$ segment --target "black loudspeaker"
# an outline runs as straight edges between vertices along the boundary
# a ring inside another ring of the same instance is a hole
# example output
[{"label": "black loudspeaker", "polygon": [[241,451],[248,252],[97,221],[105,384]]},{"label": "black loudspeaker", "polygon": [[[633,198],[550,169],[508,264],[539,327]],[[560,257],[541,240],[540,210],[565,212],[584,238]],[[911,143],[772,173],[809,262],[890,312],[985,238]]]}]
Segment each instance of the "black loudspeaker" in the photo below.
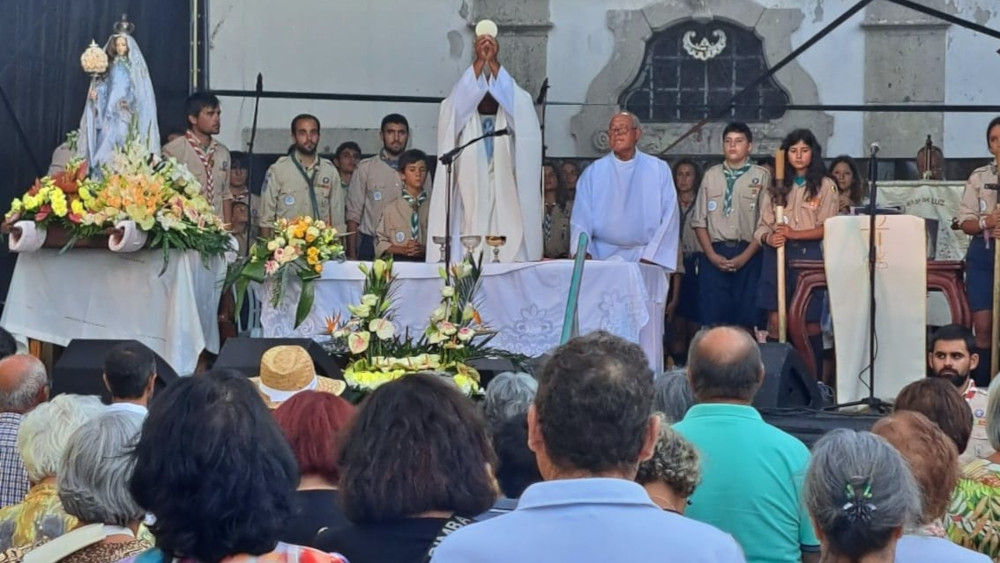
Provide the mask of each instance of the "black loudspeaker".
[{"label": "black loudspeaker", "polygon": [[321,346],[311,339],[307,338],[255,338],[239,337],[227,339],[213,365],[213,369],[234,369],[243,373],[248,377],[255,377],[259,375],[260,362],[263,355],[268,349],[281,345],[295,345],[306,349],[313,361],[317,374],[336,379],[343,379],[341,369],[334,358],[329,355]]},{"label": "black loudspeaker", "polygon": [[495,376],[501,373],[510,371],[515,372],[520,371],[510,359],[497,357],[483,357],[471,359],[466,364],[478,371],[480,376],[480,385],[484,391]]},{"label": "black loudspeaker", "polygon": [[[103,381],[104,356],[114,347],[127,341],[144,346],[135,340],[73,339],[64,350],[55,364],[53,370],[51,395],[68,394],[98,395],[106,404],[110,403],[110,394]],[[153,352],[156,360],[157,377],[153,396],[179,377],[173,369],[160,355]]]},{"label": "black loudspeaker", "polygon": [[759,409],[766,408],[813,408],[817,409],[822,407],[822,397],[815,377],[810,374],[799,354],[791,345],[778,343],[766,343],[759,345],[765,370],[765,377],[762,385],[754,397],[753,405]]}]

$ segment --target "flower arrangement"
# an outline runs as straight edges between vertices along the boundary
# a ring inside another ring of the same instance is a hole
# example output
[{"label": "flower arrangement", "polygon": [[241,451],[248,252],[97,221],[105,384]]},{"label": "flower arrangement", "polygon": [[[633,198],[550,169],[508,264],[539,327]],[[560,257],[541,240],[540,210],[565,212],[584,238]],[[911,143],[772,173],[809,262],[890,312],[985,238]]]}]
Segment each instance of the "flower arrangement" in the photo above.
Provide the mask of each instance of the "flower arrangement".
[{"label": "flower arrangement", "polygon": [[[432,345],[425,336],[415,341],[407,334],[400,335],[392,320],[393,283],[394,279],[392,260],[376,259],[370,268],[365,262],[358,266],[365,276],[362,298],[358,304],[347,306],[351,316],[345,323],[338,316],[327,319],[327,330],[334,342],[349,353],[350,362],[344,372],[345,379],[356,394],[362,395],[385,383],[418,371],[431,371],[448,373],[454,383],[469,396],[481,393],[478,372],[461,361],[439,351],[455,349],[443,347],[453,339],[441,332],[442,338]],[[453,335],[456,342],[462,326],[454,330]]]},{"label": "flower arrangement", "polygon": [[230,277],[237,289],[236,311],[240,309],[248,284],[252,281],[261,282],[271,277],[277,280],[271,301],[276,305],[282,293],[284,276],[289,272],[294,272],[303,283],[296,311],[295,327],[305,320],[312,308],[314,300],[314,281],[322,275],[324,261],[343,258],[343,249],[337,231],[323,222],[309,217],[299,217],[293,220],[281,219],[273,226],[271,239],[259,240],[251,248],[248,256],[235,266]]},{"label": "flower arrangement", "polygon": [[12,200],[10,209],[5,215],[5,223],[10,224],[20,220],[32,220],[40,227],[55,224],[68,228],[81,223],[84,213],[84,205],[80,198],[90,194],[84,189],[81,194],[81,186],[85,181],[87,173],[87,164],[81,159],[72,159],[64,171],[37,179],[34,185],[22,197]]},{"label": "flower arrangement", "polygon": [[484,326],[474,298],[479,290],[482,268],[482,256],[478,262],[472,257],[459,263],[452,265],[450,274],[443,268],[439,269],[439,275],[446,281],[441,291],[442,298],[440,304],[431,314],[429,324],[424,334],[425,341],[430,350],[440,354],[445,363],[462,362],[471,357],[480,355],[495,333]]},{"label": "flower arrangement", "polygon": [[[40,228],[53,224],[66,228],[70,236],[64,250],[71,247],[81,238],[110,233],[120,221],[131,221],[150,236],[149,248],[163,248],[165,269],[170,249],[191,249],[199,251],[204,259],[221,255],[230,250],[230,236],[211,205],[201,195],[199,182],[188,169],[173,158],[165,159],[153,153],[139,140],[134,123],[125,144],[115,148],[109,161],[101,167],[99,174],[89,174],[87,164],[80,158],[71,159],[64,172],[40,178],[24,196],[14,199],[4,221],[7,229],[18,220],[33,220]],[[68,139],[72,150],[74,138]]]}]

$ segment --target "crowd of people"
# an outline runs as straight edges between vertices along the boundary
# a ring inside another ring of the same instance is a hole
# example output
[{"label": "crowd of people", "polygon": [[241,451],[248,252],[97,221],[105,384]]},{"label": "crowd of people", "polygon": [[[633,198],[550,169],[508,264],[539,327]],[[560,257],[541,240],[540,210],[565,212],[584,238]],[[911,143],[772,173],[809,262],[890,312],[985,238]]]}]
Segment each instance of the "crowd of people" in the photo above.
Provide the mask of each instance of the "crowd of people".
[{"label": "crowd of people", "polygon": [[574,338],[551,353],[533,374],[504,372],[491,380],[481,401],[468,398],[448,379],[431,372],[408,375],[380,386],[355,405],[342,398],[344,382],[318,376],[306,349],[282,345],[264,353],[257,378],[224,368],[182,378],[157,391],[155,357],[141,345],[125,342],[108,352],[103,371],[111,405],[89,395],[49,395],[51,379],[38,359],[13,353],[0,362],[0,561],[34,563],[259,563],[565,561],[788,562],[1000,562],[1000,382],[983,394],[972,383],[969,329],[952,325],[939,330],[928,352],[929,377],[904,388],[893,412],[867,431],[831,430],[810,449],[797,438],[764,421],[750,403],[765,378],[760,348],[742,327],[722,326],[695,333],[686,370],[654,375],[641,347],[601,331]]}]

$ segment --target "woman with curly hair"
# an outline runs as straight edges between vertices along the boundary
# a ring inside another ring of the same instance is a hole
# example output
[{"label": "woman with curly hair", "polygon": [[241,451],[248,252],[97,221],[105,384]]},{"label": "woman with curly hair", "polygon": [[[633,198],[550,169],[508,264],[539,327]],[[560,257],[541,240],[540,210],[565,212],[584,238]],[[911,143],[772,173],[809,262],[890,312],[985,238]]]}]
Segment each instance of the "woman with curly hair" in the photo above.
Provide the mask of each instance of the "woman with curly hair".
[{"label": "woman with curly hair", "polygon": [[688,504],[688,499],[693,493],[700,479],[699,456],[693,445],[671,428],[666,416],[658,411],[655,415],[660,419],[660,432],[652,457],[639,465],[636,481],[644,487],[654,503],[664,510],[683,514]]},{"label": "woman with curly hair", "polygon": [[498,495],[490,468],[497,466],[485,421],[480,411],[455,385],[435,374],[417,373],[382,385],[363,403],[345,440],[340,460],[340,503],[351,525],[340,529],[320,532],[313,545],[324,550],[341,552],[353,563],[419,563],[426,559],[434,541],[446,529],[461,527],[492,506]]}]

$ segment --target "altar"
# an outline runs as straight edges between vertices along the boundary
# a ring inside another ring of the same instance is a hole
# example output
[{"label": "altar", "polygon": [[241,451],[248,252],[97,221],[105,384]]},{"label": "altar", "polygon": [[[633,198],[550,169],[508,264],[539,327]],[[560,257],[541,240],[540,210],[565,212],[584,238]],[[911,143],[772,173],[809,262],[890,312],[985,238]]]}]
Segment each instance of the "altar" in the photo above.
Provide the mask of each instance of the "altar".
[{"label": "altar", "polygon": [[[543,354],[559,344],[573,267],[571,260],[555,260],[531,263],[484,263],[480,289],[477,298],[484,323],[498,332],[489,346],[532,357]],[[616,261],[587,261],[583,274],[578,305],[579,329],[581,333],[604,330],[641,345],[654,369],[662,369],[662,333],[668,282],[665,270],[657,266]],[[326,318],[339,314],[344,318],[351,316],[346,307],[358,303],[361,297],[364,277],[356,262],[329,262],[324,265],[322,276],[315,284],[315,302],[309,315],[298,328],[293,328],[300,287],[297,279],[289,277],[285,281],[280,301],[273,303],[275,281],[269,280],[263,285],[261,322],[265,337],[312,337],[326,332]],[[443,281],[439,274],[439,264],[397,262],[393,264],[397,281],[394,286],[394,317],[399,330],[409,330],[410,335],[422,335],[432,311],[438,306]]]},{"label": "altar", "polygon": [[132,339],[140,341],[162,357],[180,376],[193,373],[203,349],[216,354],[219,350],[217,311],[227,266],[222,257],[210,258],[207,269],[197,251],[171,251],[165,272],[160,276],[164,255],[161,250],[148,250],[131,253],[115,253],[104,250],[74,249],[59,256],[58,250],[43,249],[18,256],[0,325],[13,334],[64,346],[74,339]]}]

